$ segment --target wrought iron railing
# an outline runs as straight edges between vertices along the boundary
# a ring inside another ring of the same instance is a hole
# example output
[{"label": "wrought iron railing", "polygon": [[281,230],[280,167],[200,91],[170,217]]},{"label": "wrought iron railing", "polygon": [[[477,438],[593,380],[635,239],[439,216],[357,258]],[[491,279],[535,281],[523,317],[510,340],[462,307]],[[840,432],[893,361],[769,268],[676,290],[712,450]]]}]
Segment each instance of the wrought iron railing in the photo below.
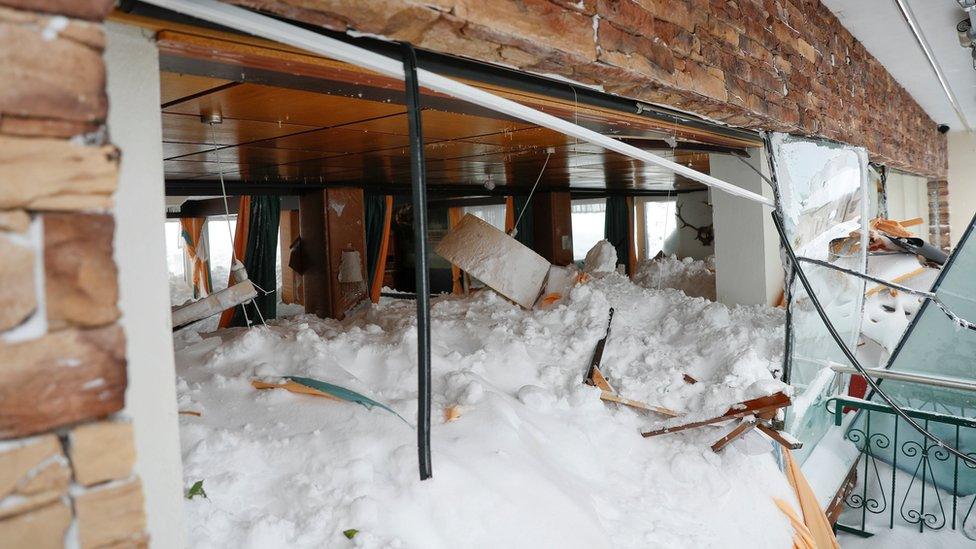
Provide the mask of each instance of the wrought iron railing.
[{"label": "wrought iron railing", "polygon": [[[962,529],[973,512],[976,496],[964,511],[959,501],[976,491],[976,468],[952,455],[930,438],[915,431],[886,404],[853,398],[835,397],[826,402],[828,409],[834,416],[835,425],[842,425],[845,412],[859,414],[849,425],[844,437],[856,445],[862,454],[856,465],[859,482],[845,500],[848,511],[841,518],[848,521],[859,514],[859,524],[837,524],[836,529],[865,537],[873,535],[868,529],[871,515],[887,520],[888,529],[894,527],[897,519],[917,527],[920,532],[943,529],[947,526],[953,530]],[[958,448],[969,446],[976,440],[976,419],[914,408],[902,408],[908,415],[948,443]],[[890,475],[880,471],[888,466],[891,470]],[[909,477],[907,485],[899,470]],[[976,451],[966,453],[976,458]]]}]

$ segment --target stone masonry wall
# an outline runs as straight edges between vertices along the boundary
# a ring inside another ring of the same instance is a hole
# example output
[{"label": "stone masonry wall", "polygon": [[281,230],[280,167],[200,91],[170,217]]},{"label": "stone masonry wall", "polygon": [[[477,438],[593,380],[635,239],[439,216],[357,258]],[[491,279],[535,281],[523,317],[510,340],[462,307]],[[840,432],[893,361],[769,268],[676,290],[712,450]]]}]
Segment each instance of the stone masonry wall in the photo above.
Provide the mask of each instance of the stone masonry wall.
[{"label": "stone masonry wall", "polygon": [[131,425],[114,416],[123,408],[126,383],[125,339],[119,321],[117,275],[113,255],[114,222],[112,197],[117,181],[118,153],[106,140],[105,67],[101,56],[106,41],[101,22],[115,3],[111,0],[0,0],[0,358],[0,547],[138,547],[147,545],[141,484],[132,471],[135,455]]},{"label": "stone masonry wall", "polygon": [[340,31],[351,29],[407,41],[426,49],[514,67],[539,74],[554,74],[587,84],[602,86],[608,92],[684,110],[739,127],[776,130],[827,138],[866,147],[874,161],[931,178],[944,178],[947,170],[946,139],[913,99],[818,0],[245,0],[227,0]]}]

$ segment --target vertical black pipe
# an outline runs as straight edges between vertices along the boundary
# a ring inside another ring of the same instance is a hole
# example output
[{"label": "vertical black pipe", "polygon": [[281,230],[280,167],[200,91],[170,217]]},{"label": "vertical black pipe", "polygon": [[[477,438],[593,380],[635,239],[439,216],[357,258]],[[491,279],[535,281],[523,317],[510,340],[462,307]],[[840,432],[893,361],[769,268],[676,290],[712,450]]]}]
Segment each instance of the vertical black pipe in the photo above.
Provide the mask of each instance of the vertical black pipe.
[{"label": "vertical black pipe", "polygon": [[422,124],[419,91],[416,72],[416,54],[411,44],[401,43],[404,70],[409,129],[413,218],[413,227],[415,238],[415,266],[417,317],[418,388],[418,419],[417,423],[419,470],[421,481],[432,477],[430,442],[431,378],[430,341],[430,289],[427,254],[428,241],[426,183]]}]

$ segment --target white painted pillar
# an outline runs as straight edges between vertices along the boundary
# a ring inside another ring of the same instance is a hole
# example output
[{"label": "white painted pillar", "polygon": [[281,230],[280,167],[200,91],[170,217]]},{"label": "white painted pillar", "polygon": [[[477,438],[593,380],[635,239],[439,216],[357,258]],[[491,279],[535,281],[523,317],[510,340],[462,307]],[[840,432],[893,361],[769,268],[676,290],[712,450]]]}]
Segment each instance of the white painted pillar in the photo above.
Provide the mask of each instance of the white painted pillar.
[{"label": "white painted pillar", "polygon": [[149,32],[134,27],[108,23],[106,57],[109,105],[108,129],[111,141],[121,149],[120,177],[115,199],[115,257],[119,272],[121,322],[125,332],[128,379],[125,414],[132,419],[137,455],[135,469],[143,484],[149,533],[153,547],[168,548],[186,547],[183,520],[182,468],[176,400],[174,356],[172,343],[164,228],[165,214],[158,52]]},{"label": "white painted pillar", "polygon": [[[780,297],[783,287],[783,269],[779,253],[779,243],[775,227],[770,216],[771,208],[724,192],[712,192],[717,300],[728,305],[741,304],[775,304]],[[740,160],[730,155],[711,154],[710,159],[710,175],[772,199],[773,192],[756,172]],[[764,149],[750,149],[751,157],[743,160],[768,176],[767,156]]]}]

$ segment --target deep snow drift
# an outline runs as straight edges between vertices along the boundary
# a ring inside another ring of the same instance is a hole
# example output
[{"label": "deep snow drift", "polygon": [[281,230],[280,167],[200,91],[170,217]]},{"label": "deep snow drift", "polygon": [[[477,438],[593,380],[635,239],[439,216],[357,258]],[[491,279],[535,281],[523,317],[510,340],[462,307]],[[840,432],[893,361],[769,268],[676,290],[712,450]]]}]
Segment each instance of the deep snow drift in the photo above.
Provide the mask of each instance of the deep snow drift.
[{"label": "deep snow drift", "polygon": [[[195,498],[186,502],[190,544],[195,547],[561,547],[790,547],[794,530],[771,498],[795,500],[770,451],[750,456],[736,443],[717,455],[708,447],[729,428],[708,427],[644,440],[638,432],[660,424],[662,418],[601,402],[597,390],[580,383],[596,342],[605,332],[608,307],[616,307],[613,329],[603,360],[604,371],[621,395],[695,415],[724,410],[731,403],[785,389],[770,373],[781,365],[784,312],[764,307],[728,307],[668,289],[645,289],[616,274],[607,274],[575,288],[565,303],[544,311],[525,311],[487,290],[468,298],[440,297],[433,302],[433,480],[418,482],[415,430],[387,411],[276,390],[257,391],[247,382],[254,376],[296,375],[314,377],[355,389],[391,406],[412,423],[416,416],[415,314],[413,301],[387,300],[356,312],[343,323],[302,315],[264,328],[226,330],[203,338],[185,330],[176,337],[180,410],[202,414],[181,416],[185,485],[202,479],[209,499]],[[458,405],[461,417],[447,423],[444,411]],[[350,541],[341,533],[349,528],[360,532]],[[683,373],[701,381],[695,385],[683,381]]]},{"label": "deep snow drift", "polygon": [[704,260],[696,260],[689,257],[680,259],[675,256],[671,256],[643,261],[638,265],[637,272],[634,277],[634,282],[644,287],[654,289],[671,288],[680,290],[690,297],[702,297],[714,301],[716,297],[716,287],[714,255]]}]

